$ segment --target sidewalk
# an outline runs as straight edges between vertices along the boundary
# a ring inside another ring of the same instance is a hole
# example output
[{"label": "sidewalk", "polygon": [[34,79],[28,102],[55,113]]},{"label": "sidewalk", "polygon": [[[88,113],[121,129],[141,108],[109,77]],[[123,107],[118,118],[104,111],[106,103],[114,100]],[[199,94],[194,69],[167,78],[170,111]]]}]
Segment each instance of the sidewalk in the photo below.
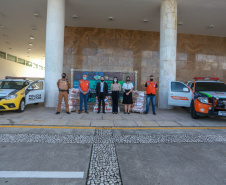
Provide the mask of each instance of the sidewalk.
[{"label": "sidewalk", "polygon": [[168,110],[156,109],[157,115],[150,114],[142,114],[138,113],[124,114],[122,110],[119,114],[106,113],[106,114],[101,113],[99,114],[92,112],[91,106],[88,114],[84,113],[80,114],[73,112],[69,115],[63,111],[58,115],[55,114],[55,108],[45,108],[42,103],[39,105],[28,105],[23,113],[11,112],[0,112],[0,125],[21,125],[44,126],[62,126],[97,127],[161,127],[226,127],[226,118],[218,117],[214,118],[206,117],[201,117],[198,119],[192,119],[188,110],[183,108],[177,108],[172,110]]}]

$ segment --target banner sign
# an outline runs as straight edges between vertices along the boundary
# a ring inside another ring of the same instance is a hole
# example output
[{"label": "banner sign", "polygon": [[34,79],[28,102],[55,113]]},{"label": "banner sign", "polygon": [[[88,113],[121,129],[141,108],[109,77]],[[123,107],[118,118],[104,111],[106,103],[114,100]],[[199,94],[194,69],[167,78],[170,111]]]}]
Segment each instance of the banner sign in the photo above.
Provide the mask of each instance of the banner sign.
[{"label": "banner sign", "polygon": [[[108,85],[108,89],[109,89],[108,93],[109,97],[111,95],[111,91],[110,89],[113,82],[113,78],[116,77],[118,78],[118,82],[121,84],[121,88],[126,79],[127,78],[125,77],[130,76],[131,81],[135,87],[135,73],[133,72],[100,72],[82,71],[74,71],[74,78],[73,82],[74,82],[73,86],[74,88],[78,88],[79,80],[81,80],[82,79],[84,74],[88,75],[87,76],[87,79],[90,83],[90,91],[88,101],[91,102],[95,102],[96,100],[96,85],[99,81],[100,83],[100,77],[104,76],[105,81]],[[122,102],[122,95],[123,91],[121,90],[119,101],[120,102]]]}]

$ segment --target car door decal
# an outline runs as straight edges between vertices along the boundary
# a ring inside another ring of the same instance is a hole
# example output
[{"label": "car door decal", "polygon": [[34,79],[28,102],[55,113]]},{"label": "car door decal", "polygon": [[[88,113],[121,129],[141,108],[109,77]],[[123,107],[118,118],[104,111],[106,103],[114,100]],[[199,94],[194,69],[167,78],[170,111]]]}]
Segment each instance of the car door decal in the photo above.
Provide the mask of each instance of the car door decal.
[{"label": "car door decal", "polygon": [[35,95],[29,95],[29,100],[41,99],[41,94],[37,94]]},{"label": "car door decal", "polygon": [[171,96],[172,99],[177,100],[185,100],[189,101],[190,100],[186,97],[175,96]]}]

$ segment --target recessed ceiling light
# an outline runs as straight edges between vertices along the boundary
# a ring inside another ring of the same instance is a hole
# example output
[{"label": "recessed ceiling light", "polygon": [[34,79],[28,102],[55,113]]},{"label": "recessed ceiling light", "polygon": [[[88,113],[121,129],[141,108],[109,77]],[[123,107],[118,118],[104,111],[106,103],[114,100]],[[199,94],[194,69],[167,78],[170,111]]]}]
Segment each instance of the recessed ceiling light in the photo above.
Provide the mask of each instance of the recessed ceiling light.
[{"label": "recessed ceiling light", "polygon": [[31,38],[29,39],[34,40],[34,37],[32,36],[29,37]]},{"label": "recessed ceiling light", "polygon": [[180,26],[183,25],[183,22],[178,22],[179,27]]},{"label": "recessed ceiling light", "polygon": [[0,27],[3,29],[6,27],[2,25]]},{"label": "recessed ceiling light", "polygon": [[114,19],[114,17],[109,17],[108,20],[113,21]]},{"label": "recessed ceiling light", "polygon": [[36,30],[36,27],[34,26],[30,27],[33,29],[31,30]]},{"label": "recessed ceiling light", "polygon": [[32,48],[28,48],[29,52],[31,49]]},{"label": "recessed ceiling light", "polygon": [[143,22],[144,23],[146,23],[150,21],[148,19],[144,19]]},{"label": "recessed ceiling light", "polygon": [[30,46],[33,46],[33,44],[31,43],[27,44]]},{"label": "recessed ceiling light", "polygon": [[36,17],[40,17],[40,14],[39,13],[35,13],[34,16]]},{"label": "recessed ceiling light", "polygon": [[3,37],[7,38],[8,36],[7,35],[3,35]]},{"label": "recessed ceiling light", "polygon": [[9,48],[7,49],[12,50],[12,48]]},{"label": "recessed ceiling light", "polygon": [[79,17],[76,15],[72,15],[72,18],[77,19]]},{"label": "recessed ceiling light", "polygon": [[213,28],[214,26],[215,25],[211,25],[207,26],[207,28]]}]

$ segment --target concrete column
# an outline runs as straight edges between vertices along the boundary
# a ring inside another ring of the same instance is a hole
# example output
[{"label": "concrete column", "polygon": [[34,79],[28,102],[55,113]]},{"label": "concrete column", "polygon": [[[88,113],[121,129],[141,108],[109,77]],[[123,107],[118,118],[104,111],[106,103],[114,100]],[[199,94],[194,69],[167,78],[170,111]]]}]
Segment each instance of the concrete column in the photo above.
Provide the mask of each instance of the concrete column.
[{"label": "concrete column", "polygon": [[45,107],[56,107],[56,102],[58,97],[57,80],[60,78],[63,71],[63,64],[64,42],[64,37],[65,15],[65,0],[48,0],[47,5],[47,13],[46,34],[46,38],[45,61],[45,90],[46,88],[45,95]]},{"label": "concrete column", "polygon": [[160,55],[159,76],[159,98],[158,107],[164,109],[170,109],[173,107],[168,105],[168,99],[169,81],[175,80],[176,78],[176,56],[177,34],[177,2],[174,0],[164,0],[161,5],[160,26]]}]

